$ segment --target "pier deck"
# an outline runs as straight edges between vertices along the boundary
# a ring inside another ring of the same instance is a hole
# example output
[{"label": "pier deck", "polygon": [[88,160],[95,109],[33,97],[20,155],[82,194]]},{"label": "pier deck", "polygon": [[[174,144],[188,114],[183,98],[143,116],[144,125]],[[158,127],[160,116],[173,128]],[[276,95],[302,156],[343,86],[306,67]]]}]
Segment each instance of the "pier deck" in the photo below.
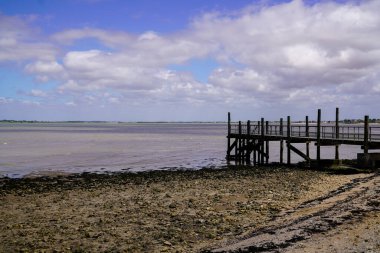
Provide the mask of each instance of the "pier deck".
[{"label": "pier deck", "polygon": [[[305,122],[292,124],[288,115],[285,125],[282,118],[277,122],[269,122],[264,120],[252,122],[248,121],[245,123],[240,122],[232,123],[229,112],[228,119],[228,133],[227,137],[228,141],[227,148],[227,160],[234,160],[238,162],[259,164],[268,163],[269,157],[269,143],[272,141],[280,142],[280,163],[283,163],[284,142],[286,144],[287,150],[287,163],[291,164],[291,150],[309,162],[314,161],[319,165],[321,160],[320,153],[321,146],[335,146],[335,160],[339,162],[339,146],[343,144],[348,145],[360,145],[364,152],[364,157],[370,157],[368,150],[376,149],[380,149],[380,125],[369,125],[369,116],[365,116],[363,124],[339,124],[339,110],[337,107],[336,112],[336,121],[332,123],[322,123],[321,118],[321,111],[318,109],[318,120],[314,123],[310,123],[306,115]],[[309,152],[309,144],[314,142],[317,149],[317,158],[311,159]],[[294,146],[293,143],[306,143],[306,152],[303,152]]]}]

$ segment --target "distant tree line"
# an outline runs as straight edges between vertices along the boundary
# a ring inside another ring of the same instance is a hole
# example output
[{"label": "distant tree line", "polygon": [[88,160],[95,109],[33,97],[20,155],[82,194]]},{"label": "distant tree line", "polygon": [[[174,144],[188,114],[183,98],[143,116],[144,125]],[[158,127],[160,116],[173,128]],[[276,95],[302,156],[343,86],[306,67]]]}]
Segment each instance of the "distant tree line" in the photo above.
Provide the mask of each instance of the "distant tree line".
[{"label": "distant tree line", "polygon": [[[364,120],[362,119],[344,119],[342,122],[346,124],[364,123]],[[380,119],[369,119],[369,123],[380,123]]]}]

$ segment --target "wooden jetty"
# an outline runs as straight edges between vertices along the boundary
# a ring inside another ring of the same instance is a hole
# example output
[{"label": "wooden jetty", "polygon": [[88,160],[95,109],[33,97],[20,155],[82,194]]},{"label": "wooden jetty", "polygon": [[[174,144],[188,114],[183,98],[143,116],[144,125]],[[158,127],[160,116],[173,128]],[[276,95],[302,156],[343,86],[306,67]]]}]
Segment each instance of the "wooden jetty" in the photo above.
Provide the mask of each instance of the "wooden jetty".
[{"label": "wooden jetty", "polygon": [[[304,123],[292,123],[289,115],[285,123],[282,118],[277,122],[272,122],[264,121],[264,117],[259,121],[254,122],[249,120],[245,123],[239,122],[231,123],[231,113],[228,113],[228,118],[227,153],[226,157],[227,161],[234,161],[245,164],[267,164],[270,156],[269,148],[270,142],[276,141],[280,146],[280,163],[284,164],[284,143],[287,151],[287,164],[291,164],[291,156],[292,152],[300,156],[307,162],[316,166],[323,166],[335,164],[340,164],[339,149],[340,145],[344,144],[349,145],[360,145],[364,152],[357,154],[358,164],[364,167],[372,167],[376,166],[380,167],[380,153],[369,152],[369,150],[380,149],[380,125],[369,125],[369,116],[364,116],[364,125],[352,124],[340,124],[339,119],[339,108],[336,108],[336,118],[334,124],[322,124],[321,117],[321,110],[318,109],[317,123],[310,123],[307,115]],[[335,146],[335,159],[321,159],[321,146]],[[310,158],[310,143],[314,143],[316,147],[316,159]],[[305,153],[293,145],[295,143],[305,143]]]}]

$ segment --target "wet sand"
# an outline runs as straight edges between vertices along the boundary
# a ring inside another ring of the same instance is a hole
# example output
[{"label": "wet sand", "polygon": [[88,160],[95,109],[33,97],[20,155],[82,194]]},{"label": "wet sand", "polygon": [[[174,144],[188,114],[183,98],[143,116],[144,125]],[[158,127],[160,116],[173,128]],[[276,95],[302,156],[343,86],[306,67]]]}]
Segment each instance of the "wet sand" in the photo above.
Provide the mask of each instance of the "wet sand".
[{"label": "wet sand", "polygon": [[89,174],[17,179],[0,179],[0,252],[31,251],[64,252],[92,252],[96,251],[129,252],[195,252],[212,250],[223,245],[228,245],[240,238],[244,238],[276,221],[286,210],[297,210],[301,204],[320,198],[356,180],[366,178],[370,174],[336,175],[325,172],[281,167],[243,168],[226,168],[215,170],[206,169],[195,171],[164,171],[133,173],[116,173],[108,175]]}]

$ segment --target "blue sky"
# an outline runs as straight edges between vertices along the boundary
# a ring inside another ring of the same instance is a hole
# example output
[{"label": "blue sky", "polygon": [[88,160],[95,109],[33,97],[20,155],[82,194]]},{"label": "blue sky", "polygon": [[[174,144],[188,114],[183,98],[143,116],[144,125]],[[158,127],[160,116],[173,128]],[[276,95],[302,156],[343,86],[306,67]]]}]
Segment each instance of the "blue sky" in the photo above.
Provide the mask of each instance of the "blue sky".
[{"label": "blue sky", "polygon": [[214,121],[225,120],[227,112],[232,111],[233,119],[254,120],[263,116],[273,120],[289,115],[301,119],[307,114],[312,118],[318,108],[322,108],[326,119],[332,118],[336,106],[340,106],[342,118],[362,117],[366,113],[375,118],[380,118],[377,107],[380,96],[380,47],[377,42],[380,38],[380,1],[362,1],[242,0],[201,0],[183,1],[163,0],[159,1],[79,0],[60,1],[56,0],[0,0],[0,119],[73,120],[160,121]]}]

